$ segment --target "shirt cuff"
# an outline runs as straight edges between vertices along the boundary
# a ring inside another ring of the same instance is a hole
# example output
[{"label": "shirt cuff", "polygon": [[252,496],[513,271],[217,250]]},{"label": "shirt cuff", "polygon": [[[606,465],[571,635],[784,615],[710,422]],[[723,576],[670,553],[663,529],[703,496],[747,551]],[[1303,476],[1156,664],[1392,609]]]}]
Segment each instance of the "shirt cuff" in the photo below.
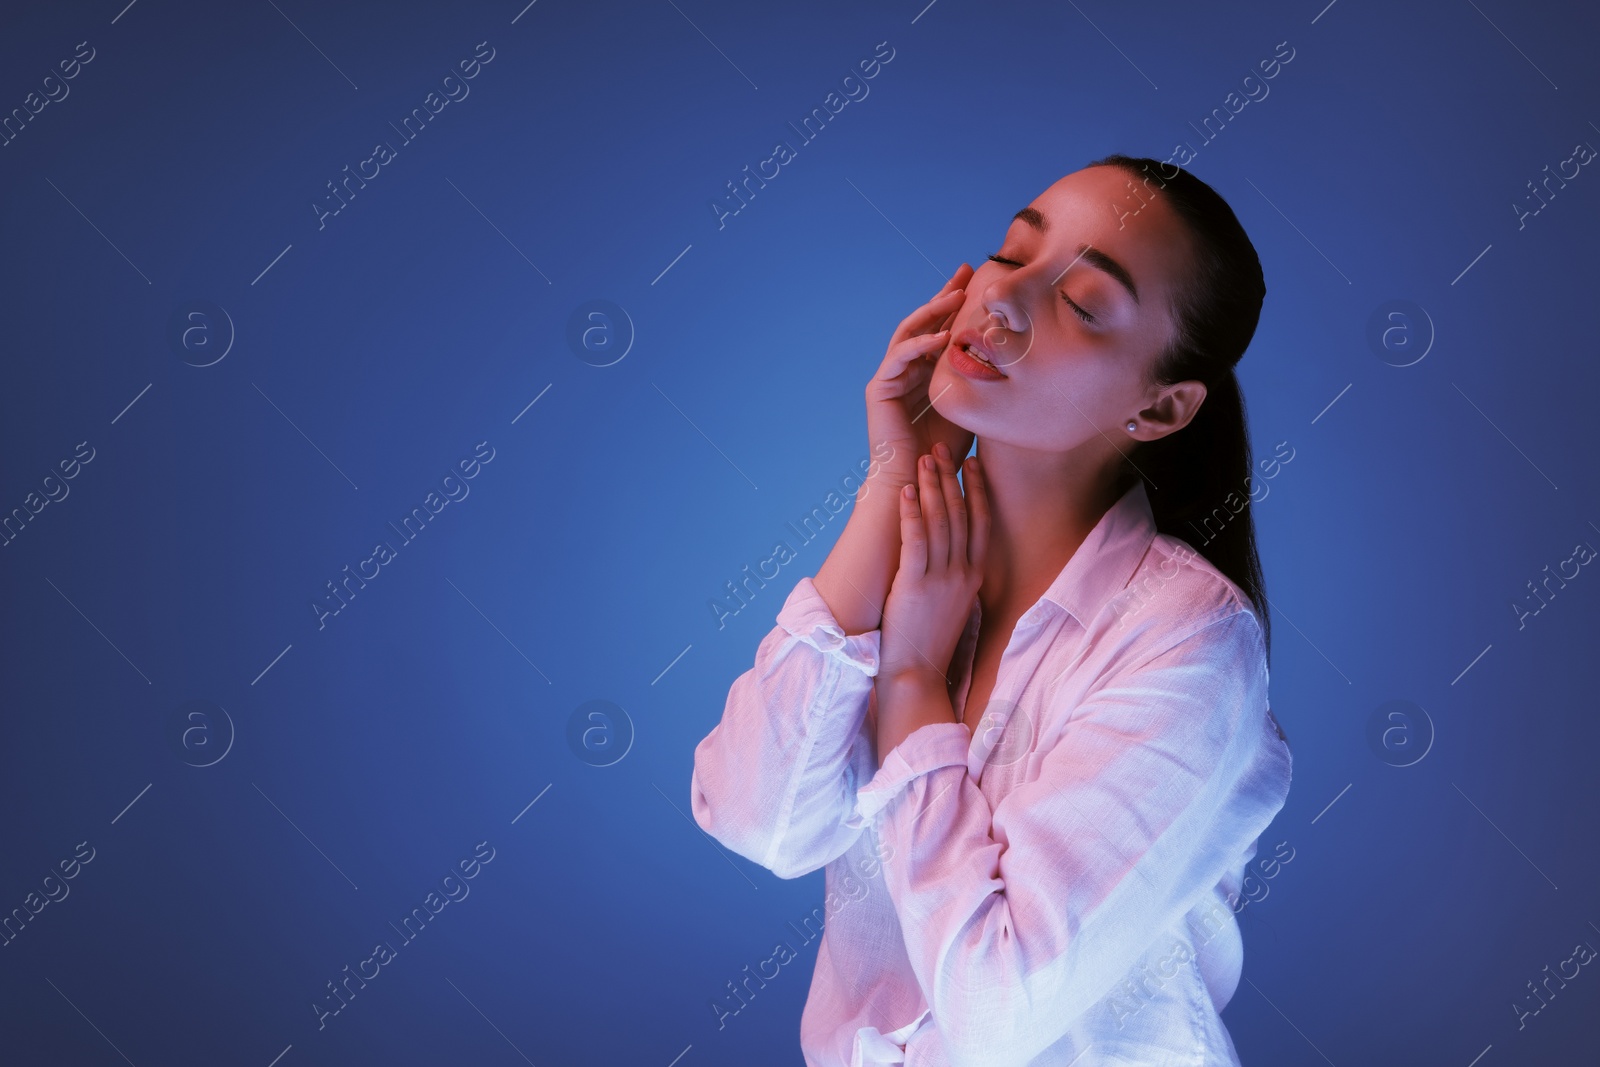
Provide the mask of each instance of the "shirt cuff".
[{"label": "shirt cuff", "polygon": [[788,632],[824,655],[831,655],[863,672],[869,678],[878,674],[881,628],[847,636],[815,586],[812,577],[806,575],[797,583],[777,615],[776,622]]},{"label": "shirt cuff", "polygon": [[891,750],[872,779],[857,790],[855,811],[845,823],[852,828],[861,828],[871,822],[918,776],[952,764],[966,767],[972,740],[971,732],[964,722],[926,723],[915,729]]}]

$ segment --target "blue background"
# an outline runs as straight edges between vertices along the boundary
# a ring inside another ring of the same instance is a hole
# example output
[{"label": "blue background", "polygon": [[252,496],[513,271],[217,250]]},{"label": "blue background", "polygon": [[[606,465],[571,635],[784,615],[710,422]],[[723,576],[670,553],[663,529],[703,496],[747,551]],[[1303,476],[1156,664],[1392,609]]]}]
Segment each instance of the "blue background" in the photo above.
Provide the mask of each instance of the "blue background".
[{"label": "blue background", "polygon": [[[821,565],[843,516],[720,630],[709,603],[868,456],[861,396],[896,323],[958,267],[994,251],[1011,215],[1058,177],[1112,151],[1167,158],[1181,140],[1198,150],[1191,169],[1230,200],[1262,256],[1270,293],[1241,372],[1258,456],[1285,440],[1295,452],[1256,511],[1274,617],[1273,704],[1297,756],[1294,789],[1261,849],[1287,840],[1295,854],[1244,913],[1246,978],[1224,1016],[1246,1064],[1557,1063],[1592,1055],[1600,979],[1587,968],[1519,1031],[1514,1005],[1581,940],[1600,946],[1593,765],[1600,580],[1585,569],[1519,629],[1514,600],[1600,531],[1591,414],[1598,178],[1588,166],[1520,229],[1513,203],[1582,141],[1600,145],[1593,11],[1478,2],[1233,4],[720,3],[208,4],[109,0],[0,15],[0,113],[10,113],[86,40],[95,57],[0,150],[1,510],[10,514],[85,440],[95,457],[0,550],[5,626],[0,913],[20,906],[82,841],[95,856],[0,952],[0,1062],[35,1064],[483,1063],[794,1064],[815,942],[719,1031],[709,1001],[823,900],[821,872],[787,883],[710,841],[689,818],[691,756],[795,581]],[[709,204],[886,40],[895,56],[817,138],[721,227]],[[495,858],[322,1030],[312,1004],[482,841]],[[395,559],[320,628],[313,604],[484,440],[495,456]],[[483,41],[495,57],[342,211],[321,221],[311,206]],[[1192,129],[1285,40],[1295,58],[1208,144]],[[568,323],[588,300],[617,305],[599,353],[570,346]],[[1368,320],[1392,299],[1419,305],[1397,350],[1368,344]],[[588,750],[568,741],[573,716],[592,699],[621,707]],[[1394,699],[1426,709],[1380,745],[1368,725]],[[218,305],[184,346],[168,335],[197,300]],[[223,709],[174,727],[189,700]]]}]

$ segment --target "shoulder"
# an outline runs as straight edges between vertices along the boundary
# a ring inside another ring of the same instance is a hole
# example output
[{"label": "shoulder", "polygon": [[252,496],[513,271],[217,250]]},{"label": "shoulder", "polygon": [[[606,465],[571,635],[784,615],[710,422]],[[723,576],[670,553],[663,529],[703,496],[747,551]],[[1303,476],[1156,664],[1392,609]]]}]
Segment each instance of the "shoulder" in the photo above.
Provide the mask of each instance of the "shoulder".
[{"label": "shoulder", "polygon": [[1147,660],[1180,646],[1211,647],[1233,659],[1265,659],[1264,634],[1254,606],[1242,589],[1213,565],[1201,552],[1176,536],[1158,532],[1124,588],[1110,598],[1093,627],[1099,638],[1118,648],[1118,660]]}]

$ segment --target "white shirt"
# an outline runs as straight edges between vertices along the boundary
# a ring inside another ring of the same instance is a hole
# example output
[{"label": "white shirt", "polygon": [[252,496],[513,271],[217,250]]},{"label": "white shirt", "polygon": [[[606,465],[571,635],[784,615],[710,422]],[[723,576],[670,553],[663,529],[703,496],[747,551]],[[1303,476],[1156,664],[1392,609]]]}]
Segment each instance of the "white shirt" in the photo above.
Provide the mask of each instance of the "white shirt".
[{"label": "white shirt", "polygon": [[[807,1067],[1195,1065],[1239,1064],[1220,1014],[1238,986],[1244,950],[1234,912],[1246,866],[1290,788],[1292,753],[1268,705],[1268,669],[1260,624],[1243,592],[1183,541],[1156,531],[1142,480],[1109,509],[1037,603],[1017,622],[999,665],[990,706],[976,731],[959,721],[924,724],[877,764],[875,685],[881,630],[846,636],[808,576],[798,581],[757,650],[754,666],[733,681],[721,721],[696,748],[690,798],[697,824],[730,849],[788,879],[825,867],[826,923],[800,1028]],[[976,597],[952,664],[957,720],[963,712],[982,611]]]}]

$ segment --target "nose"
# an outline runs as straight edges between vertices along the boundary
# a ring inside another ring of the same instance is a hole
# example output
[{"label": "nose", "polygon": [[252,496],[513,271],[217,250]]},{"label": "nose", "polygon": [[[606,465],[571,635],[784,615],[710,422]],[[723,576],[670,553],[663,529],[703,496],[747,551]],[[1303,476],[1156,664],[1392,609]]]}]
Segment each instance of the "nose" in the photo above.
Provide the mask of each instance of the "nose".
[{"label": "nose", "polygon": [[984,291],[981,305],[989,318],[982,330],[984,343],[997,357],[997,366],[1006,367],[1020,361],[1031,346],[1031,319],[1025,310],[1020,296],[1025,284],[1017,280],[1021,271],[1013,270],[991,281]]},{"label": "nose", "polygon": [[1002,275],[992,280],[985,289],[982,298],[981,305],[991,321],[989,328],[1014,329],[1014,324],[1020,320],[1017,288],[1012,280],[1014,273]]}]

